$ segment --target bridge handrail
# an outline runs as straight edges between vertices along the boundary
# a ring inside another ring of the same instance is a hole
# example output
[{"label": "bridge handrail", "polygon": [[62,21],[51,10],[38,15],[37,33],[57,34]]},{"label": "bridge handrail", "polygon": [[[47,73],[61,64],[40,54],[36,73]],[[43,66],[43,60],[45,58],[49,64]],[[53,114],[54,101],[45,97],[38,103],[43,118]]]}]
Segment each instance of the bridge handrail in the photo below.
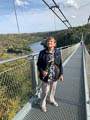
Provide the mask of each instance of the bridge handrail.
[{"label": "bridge handrail", "polygon": [[[11,59],[6,60],[4,61],[0,61],[0,65],[1,64],[5,65],[5,68],[8,64],[6,63],[9,63],[10,67],[12,64],[10,63],[16,61],[14,60],[19,60],[25,58],[24,63],[19,65],[14,66],[16,67],[11,67],[10,69],[3,71],[5,72],[0,72],[0,96],[1,94],[0,102],[1,106],[3,106],[1,110],[2,113],[5,113],[4,115],[2,114],[2,119],[5,119],[6,115],[9,117],[7,119],[11,120],[10,118],[15,116],[17,112],[21,109],[21,107],[25,106],[26,104],[30,99],[33,95],[37,97],[38,93],[36,91],[40,90],[38,89],[41,83],[38,76],[37,65],[36,65],[38,56],[37,58],[38,53],[36,54],[32,54],[19,57]],[[62,55],[63,61],[68,58],[68,57],[78,46],[78,44],[76,44],[74,45],[64,46],[62,50],[62,47],[57,49],[60,49],[62,51]],[[7,108],[8,110],[10,112],[7,112]],[[9,106],[7,105],[10,104]],[[15,113],[12,112],[14,111]],[[64,49],[65,48],[67,49]],[[5,63],[7,64],[4,64]]]},{"label": "bridge handrail", "polygon": [[[89,92],[89,88],[88,83],[90,79],[89,80],[88,73],[89,71],[87,71],[88,67],[90,67],[90,66],[86,66],[90,64],[90,62],[88,64],[87,58],[88,60],[89,58],[89,62],[90,61],[90,57],[88,52],[84,44],[83,45],[83,65],[84,73],[84,77],[85,91],[85,98],[86,112],[86,120],[89,120],[90,118],[90,105]],[[90,70],[90,68],[88,69]]]}]

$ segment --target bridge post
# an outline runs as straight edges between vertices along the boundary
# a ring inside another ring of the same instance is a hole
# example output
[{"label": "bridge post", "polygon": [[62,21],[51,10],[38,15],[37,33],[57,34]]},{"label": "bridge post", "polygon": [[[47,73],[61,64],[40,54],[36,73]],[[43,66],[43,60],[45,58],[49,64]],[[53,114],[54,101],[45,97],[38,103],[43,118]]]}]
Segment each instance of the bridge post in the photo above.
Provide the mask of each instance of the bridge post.
[{"label": "bridge post", "polygon": [[37,91],[38,87],[38,76],[37,67],[36,63],[37,65],[37,60],[35,55],[32,55],[32,57],[30,57],[30,65],[31,73],[32,85],[32,89],[36,91],[35,92]]},{"label": "bridge post", "polygon": [[62,58],[62,48],[60,49],[61,55]]}]

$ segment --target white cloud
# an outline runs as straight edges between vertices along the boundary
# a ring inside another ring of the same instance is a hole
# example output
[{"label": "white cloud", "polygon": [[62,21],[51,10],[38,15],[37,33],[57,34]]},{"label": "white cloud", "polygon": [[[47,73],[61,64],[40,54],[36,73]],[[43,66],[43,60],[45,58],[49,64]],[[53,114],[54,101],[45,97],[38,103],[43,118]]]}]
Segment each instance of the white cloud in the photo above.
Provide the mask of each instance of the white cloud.
[{"label": "white cloud", "polygon": [[72,0],[67,0],[65,3],[66,6],[70,7],[79,8],[79,6],[76,1]]},{"label": "white cloud", "polygon": [[55,2],[61,3],[61,1],[63,5],[64,3],[64,6],[68,7],[77,8],[75,9],[79,8],[79,4],[74,0],[58,0]]},{"label": "white cloud", "polygon": [[29,3],[25,1],[17,0],[15,2],[16,7],[17,6],[22,6],[29,5]]},{"label": "white cloud", "polygon": [[71,18],[76,18],[76,16],[72,15]]}]

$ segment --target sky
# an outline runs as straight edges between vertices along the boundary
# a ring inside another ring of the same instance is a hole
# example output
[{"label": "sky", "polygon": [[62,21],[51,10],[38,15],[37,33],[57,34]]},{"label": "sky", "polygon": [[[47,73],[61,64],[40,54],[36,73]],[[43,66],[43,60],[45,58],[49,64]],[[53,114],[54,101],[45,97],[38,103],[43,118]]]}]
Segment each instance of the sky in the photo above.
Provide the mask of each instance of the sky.
[{"label": "sky", "polygon": [[[19,27],[20,33],[28,33],[39,32],[52,31],[66,29],[68,28],[54,15],[48,7],[44,4],[42,0],[0,0],[0,34],[17,33],[18,33],[17,25],[16,20],[14,8],[14,4],[15,5],[17,16]],[[72,26],[80,26],[86,24],[87,24],[88,18],[90,14],[90,0],[55,0],[66,17],[69,21]],[[52,0],[44,0],[51,6],[53,6],[53,4]],[[59,15],[63,20],[63,18],[57,9],[56,8],[55,10]]]}]

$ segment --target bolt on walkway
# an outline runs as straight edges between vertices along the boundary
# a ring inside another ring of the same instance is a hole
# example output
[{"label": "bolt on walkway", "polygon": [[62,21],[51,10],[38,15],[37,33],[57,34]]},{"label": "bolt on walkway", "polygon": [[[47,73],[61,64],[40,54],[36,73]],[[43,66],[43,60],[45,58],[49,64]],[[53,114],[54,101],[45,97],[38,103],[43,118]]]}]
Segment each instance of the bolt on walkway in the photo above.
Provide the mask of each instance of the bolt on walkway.
[{"label": "bolt on walkway", "polygon": [[57,103],[58,101],[59,107],[56,107],[48,103],[48,99],[47,102],[47,112],[45,113],[40,110],[40,99],[39,101],[38,99],[36,103],[33,103],[32,108],[29,112],[25,117],[23,120],[85,120],[86,118],[85,103],[84,84],[83,69],[83,65],[82,60],[83,62],[82,55],[82,46],[79,46],[79,47],[76,52],[75,52],[71,58],[64,67],[64,80],[62,84],[60,81],[58,81],[57,88],[55,96]]}]

